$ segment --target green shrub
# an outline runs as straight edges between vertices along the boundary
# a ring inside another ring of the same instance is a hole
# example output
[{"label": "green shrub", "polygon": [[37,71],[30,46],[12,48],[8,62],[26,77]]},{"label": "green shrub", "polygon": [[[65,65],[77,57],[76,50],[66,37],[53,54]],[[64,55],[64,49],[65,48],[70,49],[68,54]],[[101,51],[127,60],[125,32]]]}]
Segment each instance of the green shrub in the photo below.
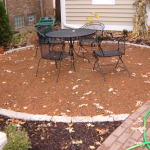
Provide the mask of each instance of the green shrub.
[{"label": "green shrub", "polygon": [[32,148],[31,145],[31,141],[30,143],[29,138],[26,132],[25,133],[25,129],[21,130],[21,127],[18,128],[16,125],[17,124],[8,124],[10,125],[6,126],[5,127],[4,133],[5,132],[7,136],[7,143],[4,147],[3,150],[28,150],[28,148]]},{"label": "green shrub", "polygon": [[123,31],[124,36],[127,36],[128,35],[128,31],[129,30],[125,29]]},{"label": "green shrub", "polygon": [[2,1],[0,1],[0,45],[3,45],[4,46],[10,42],[13,34],[12,33],[11,28],[9,24],[9,18],[7,14],[6,15],[6,11]]}]

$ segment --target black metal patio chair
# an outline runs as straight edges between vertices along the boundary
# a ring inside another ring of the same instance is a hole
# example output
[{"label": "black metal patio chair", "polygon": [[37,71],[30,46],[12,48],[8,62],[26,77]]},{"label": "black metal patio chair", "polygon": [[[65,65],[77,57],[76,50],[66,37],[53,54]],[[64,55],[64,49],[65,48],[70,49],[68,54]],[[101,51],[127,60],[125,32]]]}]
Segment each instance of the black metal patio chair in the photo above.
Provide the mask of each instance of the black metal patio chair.
[{"label": "black metal patio chair", "polygon": [[84,51],[88,52],[87,48],[90,48],[92,51],[91,46],[94,45],[96,43],[101,42],[101,40],[100,40],[103,35],[103,32],[105,27],[103,23],[99,22],[92,22],[84,24],[81,28],[88,29],[94,29],[96,32],[94,34],[84,37],[80,39],[79,40],[79,46],[80,44],[79,51],[78,50],[79,54],[81,52],[82,54],[82,49],[84,49],[83,53]]},{"label": "black metal patio chair", "polygon": [[42,43],[49,44],[49,50],[50,48],[50,47],[55,45],[56,44],[62,44],[63,50],[65,45],[65,44],[63,39],[59,39],[49,38],[45,36],[46,33],[58,30],[58,29],[52,26],[48,25],[44,25],[40,26],[36,26],[36,30],[38,37],[38,46],[37,47],[35,57],[37,55],[37,51],[40,44]]},{"label": "black metal patio chair", "polygon": [[[111,45],[111,48],[107,48],[108,46],[107,42],[103,47],[101,42],[101,44],[98,43],[97,47],[94,47],[92,44],[93,54],[94,58],[95,56],[95,61],[94,65],[93,70],[95,69],[96,70],[102,74],[104,78],[104,81],[106,81],[106,79],[104,75],[105,74],[115,72],[123,71],[127,71],[129,75],[130,78],[130,73],[124,63],[122,59],[122,56],[125,55],[125,37],[118,37],[114,39],[113,45]],[[114,60],[112,61],[117,63],[103,64],[102,63],[102,59],[100,61],[99,58],[106,58],[107,57],[114,57],[112,58],[118,57],[118,59]],[[110,65],[115,65],[115,68],[116,70],[109,72],[110,71],[104,72],[104,68],[107,66],[112,66]],[[103,41],[102,38],[101,41]]]},{"label": "black metal patio chair", "polygon": [[70,54],[72,54],[71,49],[69,52],[65,52],[63,48],[64,47],[59,46],[59,44],[55,45],[55,46],[52,50],[48,48],[50,47],[46,46],[48,45],[44,43],[39,43],[40,45],[39,44],[41,54],[41,58],[39,60],[37,69],[36,76],[37,78],[37,74],[38,72],[39,66],[41,59],[55,60],[53,61],[55,61],[56,69],[57,67],[57,62],[60,61],[60,65],[58,73],[57,80],[56,82],[58,82],[58,80],[60,72],[62,61],[64,59],[69,56],[71,56],[71,68],[72,66],[72,62],[73,64],[74,69],[75,71],[74,61],[74,57]]}]

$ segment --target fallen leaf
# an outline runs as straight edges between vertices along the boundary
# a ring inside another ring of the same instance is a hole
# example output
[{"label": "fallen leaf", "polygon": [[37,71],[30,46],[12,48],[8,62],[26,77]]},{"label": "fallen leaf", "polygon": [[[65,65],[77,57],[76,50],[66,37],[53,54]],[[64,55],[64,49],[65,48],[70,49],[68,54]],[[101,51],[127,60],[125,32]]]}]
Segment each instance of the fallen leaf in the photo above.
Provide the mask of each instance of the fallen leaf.
[{"label": "fallen leaf", "polygon": [[81,79],[77,79],[77,83],[79,81],[81,81]]},{"label": "fallen leaf", "polygon": [[97,141],[97,142],[94,143],[97,145],[101,145],[101,143]]},{"label": "fallen leaf", "polygon": [[92,123],[87,123],[89,124],[85,124],[89,127],[94,127],[95,125],[90,124]]},{"label": "fallen leaf", "polygon": [[74,72],[72,71],[67,72],[70,73],[70,74]]},{"label": "fallen leaf", "polygon": [[107,133],[109,130],[110,129],[103,129],[101,130],[97,128],[96,131],[100,132],[99,133],[99,135],[103,135]]},{"label": "fallen leaf", "polygon": [[142,65],[142,63],[137,63],[137,65]]},{"label": "fallen leaf", "polygon": [[75,140],[77,141],[73,140],[72,139],[72,144],[82,144],[82,140]]},{"label": "fallen leaf", "polygon": [[137,125],[137,123],[135,122],[131,123],[134,125]]},{"label": "fallen leaf", "polygon": [[73,88],[73,90],[79,87],[79,85],[74,85],[76,86],[73,86],[72,90]]},{"label": "fallen leaf", "polygon": [[113,114],[113,112],[108,110],[104,110],[106,113]]},{"label": "fallen leaf", "polygon": [[73,126],[73,123],[68,123],[69,128],[70,127]]},{"label": "fallen leaf", "polygon": [[104,107],[99,105],[99,103],[93,103],[93,106],[94,104],[97,108],[98,109],[104,109]]},{"label": "fallen leaf", "polygon": [[23,107],[23,109],[27,109],[29,107],[24,106],[26,107]]},{"label": "fallen leaf", "polygon": [[136,73],[132,73],[132,76],[135,77],[136,75]]},{"label": "fallen leaf", "polygon": [[140,101],[137,101],[136,105],[134,106],[138,107],[136,106],[140,106],[144,103]]},{"label": "fallen leaf", "polygon": [[90,144],[89,148],[91,149],[95,149],[95,146],[91,146]]},{"label": "fallen leaf", "polygon": [[145,132],[143,131],[147,129],[143,126],[144,127],[134,128],[136,127],[131,127],[131,130],[138,131],[142,133]]},{"label": "fallen leaf", "polygon": [[87,92],[89,93],[82,94],[85,95],[89,95],[93,92],[91,91]]},{"label": "fallen leaf", "polygon": [[108,90],[109,92],[113,91],[113,88],[111,88]]},{"label": "fallen leaf", "polygon": [[83,104],[79,105],[79,107],[89,106],[87,105],[89,104]]},{"label": "fallen leaf", "polygon": [[68,127],[66,128],[64,128],[70,132],[68,133],[76,132],[72,129],[74,128]]},{"label": "fallen leaf", "polygon": [[44,109],[46,106],[47,105],[43,105]]},{"label": "fallen leaf", "polygon": [[84,99],[85,97],[84,96],[79,99]]},{"label": "fallen leaf", "polygon": [[144,83],[150,83],[150,81],[144,81]]},{"label": "fallen leaf", "polygon": [[149,77],[146,75],[142,75],[141,73],[142,77]]},{"label": "fallen leaf", "polygon": [[150,123],[150,120],[148,119],[145,121],[148,123]]}]

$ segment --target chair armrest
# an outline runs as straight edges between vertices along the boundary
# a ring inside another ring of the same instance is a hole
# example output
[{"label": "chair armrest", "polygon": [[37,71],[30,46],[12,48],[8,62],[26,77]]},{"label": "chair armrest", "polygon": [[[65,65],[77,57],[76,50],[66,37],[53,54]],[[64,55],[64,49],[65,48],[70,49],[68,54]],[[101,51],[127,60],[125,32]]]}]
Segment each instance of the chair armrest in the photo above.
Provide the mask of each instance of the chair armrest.
[{"label": "chair armrest", "polygon": [[39,37],[40,36],[41,36],[45,38],[45,35],[40,32],[37,30],[36,31]]}]

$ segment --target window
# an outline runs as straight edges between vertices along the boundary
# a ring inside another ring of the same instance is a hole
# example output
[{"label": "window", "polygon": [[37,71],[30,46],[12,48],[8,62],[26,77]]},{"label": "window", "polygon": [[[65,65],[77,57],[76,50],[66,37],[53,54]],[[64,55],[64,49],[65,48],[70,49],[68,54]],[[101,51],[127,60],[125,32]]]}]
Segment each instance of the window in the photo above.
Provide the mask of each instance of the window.
[{"label": "window", "polygon": [[15,29],[20,28],[24,26],[24,15],[20,15],[22,16],[15,16],[14,19],[14,23]]},{"label": "window", "polygon": [[36,21],[35,13],[31,13],[33,14],[28,14],[28,25],[35,23]]},{"label": "window", "polygon": [[92,4],[115,4],[115,0],[92,0]]}]

